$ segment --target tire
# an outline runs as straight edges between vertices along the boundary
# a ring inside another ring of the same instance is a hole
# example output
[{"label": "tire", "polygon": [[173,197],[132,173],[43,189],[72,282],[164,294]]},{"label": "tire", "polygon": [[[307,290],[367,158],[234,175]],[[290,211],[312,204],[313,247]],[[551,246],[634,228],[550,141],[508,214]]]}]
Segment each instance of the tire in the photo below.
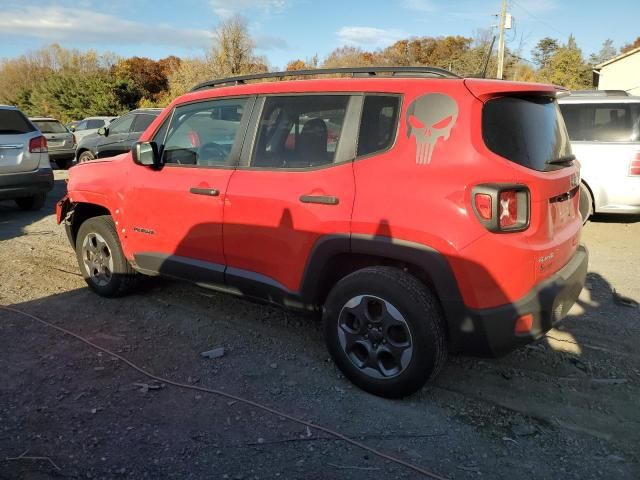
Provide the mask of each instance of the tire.
[{"label": "tire", "polygon": [[130,293],[135,287],[137,279],[137,274],[130,265],[123,253],[113,220],[110,216],[97,216],[86,220],[80,227],[76,241],[76,254],[79,266],[83,276],[89,287],[103,297],[119,297]]},{"label": "tire", "polygon": [[46,199],[46,193],[41,193],[29,197],[17,198],[15,201],[18,207],[23,210],[28,211],[36,211],[42,209],[45,203]]},{"label": "tire", "polygon": [[582,217],[583,225],[587,223],[588,219],[593,215],[593,199],[591,194],[589,190],[585,184],[581,182],[580,187],[580,192],[579,207],[580,213]]},{"label": "tire", "polygon": [[55,162],[59,169],[65,170],[69,169],[69,168],[71,164],[71,159],[56,159]]},{"label": "tire", "polygon": [[405,397],[416,392],[439,373],[447,358],[447,348],[442,314],[436,297],[431,290],[410,274],[392,267],[376,266],[357,271],[340,280],[331,291],[324,305],[323,326],[326,344],[333,360],[346,377],[363,390],[376,395],[389,398]]},{"label": "tire", "polygon": [[78,159],[78,163],[82,163],[94,160],[96,158],[91,151],[87,150],[85,150],[79,155]]}]

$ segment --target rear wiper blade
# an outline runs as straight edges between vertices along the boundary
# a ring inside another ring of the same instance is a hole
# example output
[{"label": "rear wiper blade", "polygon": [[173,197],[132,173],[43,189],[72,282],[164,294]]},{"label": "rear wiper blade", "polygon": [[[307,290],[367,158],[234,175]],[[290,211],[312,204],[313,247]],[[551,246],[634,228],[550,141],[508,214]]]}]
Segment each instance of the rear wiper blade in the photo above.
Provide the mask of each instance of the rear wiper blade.
[{"label": "rear wiper blade", "polygon": [[568,155],[566,156],[560,157],[555,159],[549,160],[545,163],[554,165],[557,164],[567,164],[571,163],[576,159],[575,155]]}]

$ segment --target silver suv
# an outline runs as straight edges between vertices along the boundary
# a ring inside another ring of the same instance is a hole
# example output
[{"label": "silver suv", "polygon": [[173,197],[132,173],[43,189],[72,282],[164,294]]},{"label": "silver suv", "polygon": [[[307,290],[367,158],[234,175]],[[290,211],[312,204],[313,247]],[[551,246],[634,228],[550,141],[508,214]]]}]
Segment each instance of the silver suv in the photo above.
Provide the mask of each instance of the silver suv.
[{"label": "silver suv", "polygon": [[621,95],[572,95],[559,99],[560,106],[571,140],[573,152],[581,163],[582,188],[580,209],[584,220],[594,213],[640,214],[640,97]]},{"label": "silver suv", "polygon": [[53,176],[48,153],[47,140],[37,128],[28,119],[21,111],[14,107],[0,105],[0,200],[14,199],[18,206],[25,210],[36,210],[42,208],[46,199],[46,195],[53,187]]},{"label": "silver suv", "polygon": [[76,141],[74,134],[58,121],[52,118],[44,117],[32,117],[28,119],[40,130],[47,140],[49,157],[51,161],[55,161],[60,169],[68,169],[75,157]]}]

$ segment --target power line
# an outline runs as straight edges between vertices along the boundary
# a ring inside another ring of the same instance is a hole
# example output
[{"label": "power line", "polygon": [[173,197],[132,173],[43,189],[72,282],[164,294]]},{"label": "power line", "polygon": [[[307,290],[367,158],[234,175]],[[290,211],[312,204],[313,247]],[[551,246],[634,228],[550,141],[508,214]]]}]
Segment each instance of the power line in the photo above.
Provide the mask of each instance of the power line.
[{"label": "power line", "polygon": [[531,12],[521,5],[513,0],[511,0],[511,1],[514,5],[518,7],[530,17],[535,20],[549,28],[559,34],[564,38],[569,36],[567,35],[556,28],[552,25],[533,14]]}]

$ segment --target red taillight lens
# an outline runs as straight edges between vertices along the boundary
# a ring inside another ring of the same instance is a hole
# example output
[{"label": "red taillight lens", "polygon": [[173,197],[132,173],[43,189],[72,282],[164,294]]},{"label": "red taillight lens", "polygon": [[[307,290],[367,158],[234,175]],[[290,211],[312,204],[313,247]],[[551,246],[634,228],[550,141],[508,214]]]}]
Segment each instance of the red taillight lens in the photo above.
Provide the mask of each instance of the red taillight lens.
[{"label": "red taillight lens", "polygon": [[48,152],[48,147],[46,138],[44,136],[40,136],[31,139],[29,143],[29,153],[41,153]]},{"label": "red taillight lens", "polygon": [[479,193],[475,195],[474,200],[476,209],[478,214],[482,219],[489,220],[492,218],[492,199],[490,195],[486,194]]},{"label": "red taillight lens", "polygon": [[640,152],[637,152],[633,158],[632,158],[629,169],[629,176],[640,176]]},{"label": "red taillight lens", "polygon": [[508,190],[504,191],[501,191],[499,197],[499,224],[501,229],[512,227],[518,222],[518,199],[517,192],[513,190]]}]

